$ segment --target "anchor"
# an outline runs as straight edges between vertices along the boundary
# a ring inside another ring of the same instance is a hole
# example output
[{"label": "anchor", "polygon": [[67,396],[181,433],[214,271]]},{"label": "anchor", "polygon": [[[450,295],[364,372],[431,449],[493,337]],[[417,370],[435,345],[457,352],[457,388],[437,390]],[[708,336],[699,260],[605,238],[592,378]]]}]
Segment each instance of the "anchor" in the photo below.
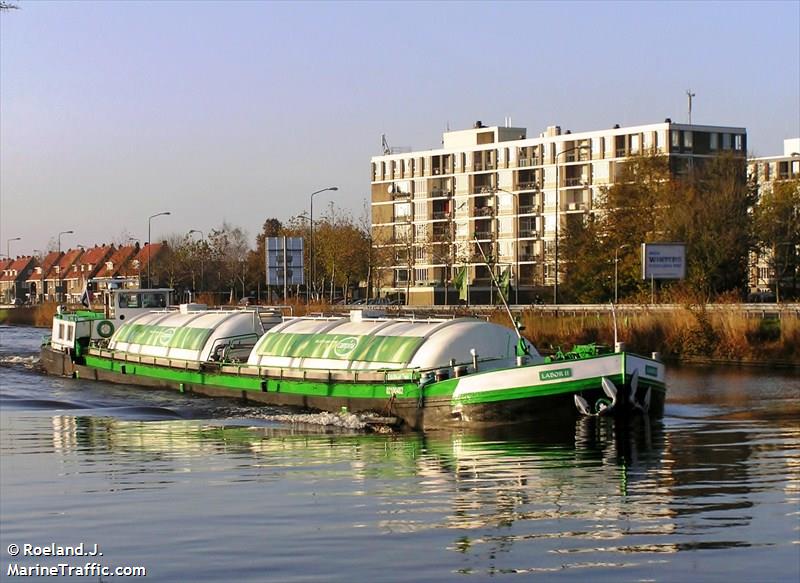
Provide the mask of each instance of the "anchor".
[{"label": "anchor", "polygon": [[[610,400],[610,402],[602,398],[597,400],[595,404],[595,411],[593,412],[586,399],[578,394],[574,394],[574,400],[576,407],[580,413],[586,416],[606,416],[614,413],[617,402],[618,390],[615,384],[607,377],[601,377],[601,385],[604,393]],[[632,410],[646,414],[649,410],[651,395],[651,388],[648,387],[640,404],[636,398],[638,387],[639,373],[637,368],[632,375],[629,388],[628,402]]]}]

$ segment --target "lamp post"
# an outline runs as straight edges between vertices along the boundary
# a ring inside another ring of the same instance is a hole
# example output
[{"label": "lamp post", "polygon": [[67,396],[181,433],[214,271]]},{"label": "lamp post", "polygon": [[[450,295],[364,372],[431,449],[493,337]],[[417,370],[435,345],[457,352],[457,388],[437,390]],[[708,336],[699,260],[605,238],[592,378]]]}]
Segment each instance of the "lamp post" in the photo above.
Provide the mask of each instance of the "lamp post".
[{"label": "lamp post", "polygon": [[10,252],[10,243],[13,241],[18,241],[22,239],[21,237],[14,237],[16,238],[11,238],[7,239],[7,258],[10,259],[12,258]]},{"label": "lamp post", "polygon": [[61,252],[61,236],[64,234],[74,234],[74,230],[69,230],[61,232],[58,235],[58,250],[60,254]]},{"label": "lamp post", "polygon": [[[202,254],[200,258],[201,268],[201,288],[202,290],[204,279],[204,260]],[[192,235],[194,233],[199,233],[202,241],[204,238],[204,231],[196,229],[191,229],[188,233],[188,235]],[[193,289],[195,287],[193,279]],[[194,279],[194,270],[193,272],[193,277]]]},{"label": "lamp post", "polygon": [[519,248],[520,244],[519,218],[520,210],[518,193],[513,192],[497,187],[495,189],[496,192],[503,192],[511,195],[517,200],[517,222],[515,248],[515,268],[514,266],[515,274],[514,280],[515,282],[515,304],[519,305],[520,270],[520,252]]},{"label": "lamp post", "polygon": [[152,243],[151,238],[151,222],[153,218],[160,216],[164,216],[172,214],[168,211],[152,214],[148,219],[148,234],[147,247],[148,251],[147,256],[147,274],[148,288],[151,287],[151,247]]},{"label": "lamp post", "polygon": [[43,284],[45,275],[44,270],[44,260],[47,255],[41,251],[43,250],[36,249],[31,250],[39,263],[39,268],[41,269],[40,276],[39,290],[34,299],[38,303],[44,300],[43,289]]},{"label": "lamp post", "polygon": [[309,273],[311,281],[307,283],[307,303],[309,303],[310,297],[310,286],[313,284],[315,275],[314,252],[314,231],[313,208],[313,204],[314,196],[323,192],[330,191],[338,191],[338,187],[332,186],[311,193],[310,198],[310,262]]},{"label": "lamp post", "polygon": [[556,152],[555,156],[556,174],[556,183],[555,196],[556,200],[555,225],[555,242],[554,249],[555,253],[554,264],[555,271],[554,276],[554,298],[553,303],[558,305],[558,292],[559,270],[558,266],[559,252],[559,234],[558,236],[560,217],[560,199],[559,194],[560,180],[558,160],[558,156],[577,150],[583,150],[590,147],[586,144],[580,145],[565,149],[560,152]]},{"label": "lamp post", "polygon": [[614,304],[618,303],[618,264],[619,260],[618,255],[619,250],[626,248],[631,246],[628,244],[624,244],[619,246],[615,249],[614,270]]},{"label": "lamp post", "polygon": [[[61,256],[61,236],[64,234],[74,234],[74,230],[66,230],[68,231],[59,232],[58,237],[58,247],[59,257],[57,260],[60,264]],[[60,267],[58,271],[59,280],[59,284],[58,288],[63,288],[63,279]],[[59,301],[59,291],[57,288],[56,293],[56,301]]]}]

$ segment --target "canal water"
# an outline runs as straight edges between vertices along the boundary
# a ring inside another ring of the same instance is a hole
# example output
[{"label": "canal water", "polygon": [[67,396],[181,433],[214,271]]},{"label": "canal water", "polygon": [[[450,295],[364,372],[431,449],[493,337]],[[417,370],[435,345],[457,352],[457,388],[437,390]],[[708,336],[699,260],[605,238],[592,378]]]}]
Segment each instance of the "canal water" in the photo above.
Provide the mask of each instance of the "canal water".
[{"label": "canal water", "polygon": [[[61,580],[109,581],[95,569],[145,567],[147,581],[343,581],[526,581],[797,581],[800,577],[800,376],[796,371],[670,367],[666,415],[661,421],[617,426],[610,420],[584,420],[514,431],[418,433],[383,435],[329,425],[304,424],[280,410],[249,407],[230,401],[44,376],[36,370],[41,329],[0,327],[0,580],[11,581],[51,566],[73,575]],[[94,556],[54,556],[45,554],[80,550],[80,544]]]}]

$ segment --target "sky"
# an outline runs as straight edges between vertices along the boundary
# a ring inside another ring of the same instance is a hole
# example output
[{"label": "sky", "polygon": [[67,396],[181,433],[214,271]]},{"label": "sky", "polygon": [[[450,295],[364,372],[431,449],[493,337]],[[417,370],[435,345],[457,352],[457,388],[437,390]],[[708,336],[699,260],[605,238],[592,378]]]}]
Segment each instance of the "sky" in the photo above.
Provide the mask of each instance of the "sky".
[{"label": "sky", "polygon": [[147,239],[148,216],[169,210],[151,221],[153,241],[197,229],[207,233],[225,223],[245,228],[252,242],[269,216],[284,220],[309,210],[311,192],[334,185],[340,190],[314,196],[316,218],[331,201],[358,220],[369,197],[370,156],[380,155],[382,133],[392,147],[439,148],[444,129],[467,129],[478,119],[486,125],[502,125],[506,116],[533,137],[552,124],[576,132],[664,121],[686,121],[687,89],[694,91],[693,123],[746,127],[752,156],[782,155],[783,139],[800,136],[800,1],[770,2],[191,2],[53,2],[13,0],[21,9],[0,13],[0,253],[5,254],[10,238],[12,256],[52,247],[60,231],[75,230],[62,238],[62,247]]}]

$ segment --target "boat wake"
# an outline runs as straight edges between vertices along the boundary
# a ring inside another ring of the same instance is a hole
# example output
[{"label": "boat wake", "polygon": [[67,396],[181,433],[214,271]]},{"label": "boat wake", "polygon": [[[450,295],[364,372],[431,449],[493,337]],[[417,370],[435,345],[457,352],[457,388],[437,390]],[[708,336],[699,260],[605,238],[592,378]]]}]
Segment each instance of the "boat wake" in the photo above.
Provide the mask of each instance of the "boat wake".
[{"label": "boat wake", "polygon": [[35,369],[39,368],[40,362],[40,357],[37,355],[0,355],[0,366],[6,366],[10,367],[15,366],[21,366],[27,369]]},{"label": "boat wake", "polygon": [[262,417],[264,420],[294,425],[316,425],[355,430],[365,429],[368,425],[365,419],[355,414],[345,413],[339,413],[321,412],[319,413],[295,414],[287,414],[267,415]]}]

